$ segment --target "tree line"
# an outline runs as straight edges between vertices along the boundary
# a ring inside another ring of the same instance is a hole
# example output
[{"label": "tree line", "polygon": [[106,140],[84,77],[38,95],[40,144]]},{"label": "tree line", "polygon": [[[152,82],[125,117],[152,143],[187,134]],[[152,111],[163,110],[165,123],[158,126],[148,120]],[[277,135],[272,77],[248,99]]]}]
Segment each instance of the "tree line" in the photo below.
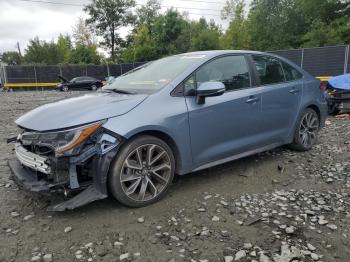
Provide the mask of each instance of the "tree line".
[{"label": "tree line", "polygon": [[[37,37],[31,39],[22,57],[21,52],[4,52],[1,56],[1,60],[8,64],[87,64],[140,62],[153,60],[168,55],[192,51],[225,49],[276,50],[307,47],[317,47],[331,45],[350,44],[350,0],[253,0],[248,8],[243,0],[227,0],[221,12],[221,18],[229,23],[228,28],[224,31],[220,25],[203,17],[198,20],[191,20],[186,12],[181,13],[172,7],[162,14],[160,0],[148,0],[146,4],[137,8],[134,0],[93,0],[90,5],[85,6],[84,10],[89,18],[85,20],[80,17],[71,35],[60,35],[57,40],[48,42],[41,40]],[[127,26],[132,28],[126,38],[120,37],[119,30]],[[109,52],[107,57],[98,52],[98,46]]]}]

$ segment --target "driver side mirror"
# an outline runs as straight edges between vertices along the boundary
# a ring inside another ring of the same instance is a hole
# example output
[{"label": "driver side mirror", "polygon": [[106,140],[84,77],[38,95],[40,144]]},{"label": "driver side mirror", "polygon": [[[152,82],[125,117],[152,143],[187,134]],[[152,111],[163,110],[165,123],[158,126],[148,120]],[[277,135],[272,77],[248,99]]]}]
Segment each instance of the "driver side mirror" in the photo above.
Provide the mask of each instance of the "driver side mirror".
[{"label": "driver side mirror", "polygon": [[196,91],[196,100],[197,104],[204,104],[205,102],[205,98],[208,97],[220,96],[225,93],[225,85],[221,82],[205,82],[200,84]]}]

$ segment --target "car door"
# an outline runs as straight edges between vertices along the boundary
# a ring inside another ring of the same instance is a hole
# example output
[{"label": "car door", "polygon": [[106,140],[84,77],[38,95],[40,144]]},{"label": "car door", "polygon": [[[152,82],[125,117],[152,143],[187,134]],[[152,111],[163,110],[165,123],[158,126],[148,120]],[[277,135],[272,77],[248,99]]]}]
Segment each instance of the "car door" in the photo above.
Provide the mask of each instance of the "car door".
[{"label": "car door", "polygon": [[186,102],[188,109],[192,153],[194,163],[198,166],[218,160],[224,159],[233,155],[253,149],[261,142],[259,135],[261,123],[261,95],[257,88],[251,88],[251,73],[246,59],[244,55],[232,55],[217,58],[207,63],[201,67],[184,83],[185,89],[185,94],[188,94],[203,82],[220,81],[225,85],[226,91],[223,95],[215,97],[207,97],[204,104],[200,104],[196,103],[195,96],[186,96]]},{"label": "car door", "polygon": [[92,85],[95,84],[96,84],[96,79],[95,79],[91,77],[85,77],[84,80],[84,86],[82,87],[89,89],[91,89]]},{"label": "car door", "polygon": [[70,88],[75,89],[81,89],[82,87],[82,81],[83,77],[77,77],[71,80],[71,84]]},{"label": "car door", "polygon": [[266,143],[282,143],[286,140],[292,129],[300,105],[303,85],[302,74],[295,69],[290,65],[275,57],[264,55],[252,55],[253,63],[256,69],[262,89],[262,119],[263,121],[262,130],[266,138]]},{"label": "car door", "polygon": [[79,87],[82,89],[90,89],[91,85],[91,81],[92,82],[90,77],[80,77]]}]

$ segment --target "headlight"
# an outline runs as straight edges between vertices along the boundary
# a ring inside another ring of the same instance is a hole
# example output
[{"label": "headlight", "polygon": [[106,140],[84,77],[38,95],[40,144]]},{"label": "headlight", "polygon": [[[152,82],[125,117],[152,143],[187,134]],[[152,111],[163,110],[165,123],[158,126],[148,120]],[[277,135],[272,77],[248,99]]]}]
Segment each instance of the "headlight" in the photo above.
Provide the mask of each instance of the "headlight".
[{"label": "headlight", "polygon": [[62,156],[66,153],[74,148],[81,143],[88,137],[92,135],[105,121],[100,121],[95,123],[87,125],[72,129],[61,131],[56,132],[38,133],[24,133],[21,137],[22,142],[24,145],[29,144],[34,144],[39,145],[48,146],[52,147],[55,151],[56,156]]}]

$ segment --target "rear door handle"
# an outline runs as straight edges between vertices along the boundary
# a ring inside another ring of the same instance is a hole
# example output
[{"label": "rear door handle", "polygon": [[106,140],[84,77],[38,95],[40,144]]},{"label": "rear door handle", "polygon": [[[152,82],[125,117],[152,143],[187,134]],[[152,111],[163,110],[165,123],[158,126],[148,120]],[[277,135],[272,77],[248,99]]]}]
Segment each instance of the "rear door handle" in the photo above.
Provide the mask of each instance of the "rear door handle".
[{"label": "rear door handle", "polygon": [[289,93],[294,94],[296,94],[300,92],[300,90],[296,89],[293,89],[289,90]]},{"label": "rear door handle", "polygon": [[258,97],[252,96],[250,97],[246,100],[246,103],[250,104],[258,102],[260,99]]}]

